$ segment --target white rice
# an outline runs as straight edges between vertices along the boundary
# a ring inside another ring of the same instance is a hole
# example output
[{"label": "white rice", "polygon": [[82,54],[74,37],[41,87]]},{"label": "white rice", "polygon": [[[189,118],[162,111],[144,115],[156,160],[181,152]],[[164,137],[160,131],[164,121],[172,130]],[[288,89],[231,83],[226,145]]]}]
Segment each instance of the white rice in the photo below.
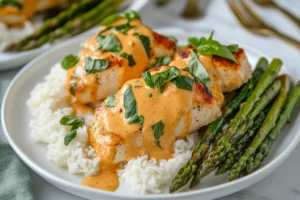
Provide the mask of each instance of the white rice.
[{"label": "white rice", "polygon": [[[58,166],[67,168],[70,173],[81,174],[85,176],[89,176],[99,173],[99,160],[96,155],[94,149],[88,143],[87,127],[91,124],[92,114],[85,116],[86,125],[82,128],[78,130],[76,138],[72,140],[68,146],[64,146],[64,137],[70,130],[68,127],[60,125],[59,120],[65,115],[71,114],[73,110],[66,98],[67,92],[64,87],[66,75],[66,71],[61,68],[60,64],[56,64],[52,69],[49,75],[45,77],[45,81],[37,85],[31,93],[31,96],[27,103],[33,118],[30,122],[31,133],[31,137],[33,141],[47,144],[48,152],[46,156]],[[158,161],[154,158],[148,159],[147,155],[130,160],[123,170],[118,171],[119,177],[130,189],[138,193],[144,194],[151,193],[162,193],[164,187],[169,186],[177,171],[187,162],[191,155],[194,146],[199,139],[197,134],[191,134],[184,140],[179,140],[174,143],[174,158],[167,160],[162,160]]]},{"label": "white rice", "polygon": [[60,64],[56,64],[52,69],[49,75],[45,77],[45,81],[36,86],[31,93],[31,96],[27,103],[33,118],[30,122],[31,133],[31,137],[33,141],[47,144],[48,151],[47,154],[48,159],[52,160],[58,166],[67,168],[70,173],[82,174],[85,176],[93,175],[99,172],[99,165],[98,167],[99,160],[95,153],[94,149],[88,145],[87,124],[90,125],[92,117],[92,113],[84,117],[86,124],[83,128],[78,129],[76,137],[70,142],[68,146],[64,146],[64,138],[70,130],[70,128],[65,126],[60,125],[59,121],[63,116],[71,114],[73,110],[69,103],[66,101],[67,93],[64,87],[64,83],[66,78],[66,71],[61,68]]},{"label": "white rice", "polygon": [[34,23],[27,21],[26,20],[23,27],[15,27],[9,28],[5,23],[1,22],[0,23],[0,51],[4,49],[6,46],[11,44],[17,42],[26,36],[34,32],[41,24],[39,23]]}]

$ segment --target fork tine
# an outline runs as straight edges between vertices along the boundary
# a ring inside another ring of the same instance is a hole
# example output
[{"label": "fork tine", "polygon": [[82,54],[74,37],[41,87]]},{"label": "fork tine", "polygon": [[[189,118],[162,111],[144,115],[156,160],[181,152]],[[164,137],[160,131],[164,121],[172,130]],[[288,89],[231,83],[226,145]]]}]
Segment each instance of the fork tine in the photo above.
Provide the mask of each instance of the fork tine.
[{"label": "fork tine", "polygon": [[227,0],[228,3],[230,7],[234,14],[237,18],[241,24],[242,25],[246,28],[252,27],[251,26],[251,22],[242,14],[233,1],[234,0]]},{"label": "fork tine", "polygon": [[261,17],[257,14],[256,13],[246,2],[245,0],[241,0],[241,4],[242,4],[244,8],[249,14],[257,23],[258,24],[262,27],[266,27],[268,26]]}]

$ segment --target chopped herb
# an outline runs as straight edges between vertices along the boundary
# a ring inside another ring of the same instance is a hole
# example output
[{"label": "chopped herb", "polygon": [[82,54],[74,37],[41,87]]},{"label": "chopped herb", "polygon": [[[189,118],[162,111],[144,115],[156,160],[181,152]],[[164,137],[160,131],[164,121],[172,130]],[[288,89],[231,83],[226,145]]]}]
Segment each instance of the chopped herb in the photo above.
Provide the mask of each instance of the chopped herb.
[{"label": "chopped herb", "polygon": [[123,59],[124,58],[127,59],[130,67],[134,66],[135,64],[136,66],[136,63],[134,59],[133,60],[133,56],[124,52],[120,55]]},{"label": "chopped herb", "polygon": [[140,39],[142,43],[146,53],[149,58],[150,56],[150,39],[146,36],[141,34],[135,33],[134,36],[135,36],[139,39]]},{"label": "chopped herb", "polygon": [[62,68],[67,70],[72,68],[77,64],[79,60],[78,56],[75,56],[71,54],[66,56],[65,56],[61,62],[61,64]]},{"label": "chopped herb", "polygon": [[143,77],[147,85],[152,88],[157,88],[160,92],[161,94],[163,91],[164,85],[168,82],[175,78],[179,76],[179,69],[176,67],[173,66],[168,69],[168,70],[161,72],[156,73],[153,75],[151,75],[150,71],[145,71],[147,72],[142,73],[142,77]]},{"label": "chopped herb", "polygon": [[109,30],[115,30],[124,34],[125,34],[131,29],[135,27],[136,26],[130,26],[132,25],[125,23],[127,24],[123,24],[115,26],[108,27],[101,31],[100,34],[101,34]]},{"label": "chopped herb", "polygon": [[141,86],[137,85],[133,87],[137,88],[141,88]]},{"label": "chopped herb", "polygon": [[123,18],[127,19],[127,23],[131,23],[129,22],[133,19],[137,19],[141,20],[141,19],[138,13],[132,10],[129,11],[124,14],[113,14],[105,18],[101,23],[101,25],[105,26],[110,25],[114,22],[118,20],[119,19]]},{"label": "chopped herb", "polygon": [[207,39],[203,37],[199,39],[195,38],[196,37],[190,38],[189,39],[189,43],[196,48],[199,53],[205,55],[214,55],[222,57],[230,60],[236,63],[238,62],[232,53],[233,52],[237,52],[238,50],[238,45],[232,45],[226,46],[219,43],[218,41],[214,40],[213,41],[213,36],[214,32],[213,31],[208,39]]},{"label": "chopped herb", "polygon": [[187,76],[179,76],[172,80],[172,81],[176,86],[177,88],[184,89],[190,91],[194,90],[193,89],[194,80],[191,78]]},{"label": "chopped herb", "polygon": [[154,131],[154,137],[156,145],[160,147],[161,148],[162,148],[160,144],[160,141],[159,140],[162,135],[163,137],[164,131],[164,123],[161,121],[158,122],[151,126],[153,131]]},{"label": "chopped herb", "polygon": [[130,46],[133,46],[134,48],[135,44],[134,42],[130,42]]},{"label": "chopped herb", "polygon": [[138,116],[137,105],[132,89],[132,87],[130,84],[129,86],[124,93],[124,101],[125,113],[124,115],[126,119],[127,119],[129,124],[138,124],[142,125],[144,120],[143,116]]},{"label": "chopped herb", "polygon": [[109,34],[105,36],[101,35],[98,35],[96,39],[100,44],[99,48],[97,49],[101,50],[108,51],[116,53],[120,52],[122,50],[122,46],[119,40],[116,36],[112,34]]},{"label": "chopped herb", "polygon": [[76,87],[77,85],[75,81],[72,81],[71,85],[70,92],[72,95],[76,95],[75,94]]},{"label": "chopped herb", "polygon": [[85,60],[85,66],[86,74],[89,74],[97,72],[105,69],[109,67],[110,62],[104,59],[93,59],[89,57],[86,57]]},{"label": "chopped herb", "polygon": [[19,9],[22,9],[23,8],[23,4],[22,4],[17,0],[4,0],[0,1],[0,8],[10,5],[11,6],[13,6]]},{"label": "chopped herb", "polygon": [[72,127],[70,132],[66,135],[64,139],[64,143],[66,146],[75,138],[77,133],[77,129],[83,126],[84,122],[84,120],[85,119],[72,116],[65,116],[61,118],[60,123],[62,125],[70,126]]},{"label": "chopped herb", "polygon": [[111,108],[115,107],[116,102],[115,101],[116,93],[112,94],[108,96],[108,100],[106,106],[104,107]]},{"label": "chopped herb", "polygon": [[159,66],[168,65],[172,60],[173,59],[169,56],[163,56],[158,58],[157,57],[156,63],[150,66],[151,68],[157,66]]},{"label": "chopped herb", "polygon": [[150,98],[152,98],[152,93],[151,93],[147,96]]},{"label": "chopped herb", "polygon": [[192,74],[197,82],[203,84],[209,92],[210,90],[210,79],[208,74],[205,68],[199,60],[196,54],[191,49],[191,57],[188,64],[188,67],[183,70],[187,71]]}]

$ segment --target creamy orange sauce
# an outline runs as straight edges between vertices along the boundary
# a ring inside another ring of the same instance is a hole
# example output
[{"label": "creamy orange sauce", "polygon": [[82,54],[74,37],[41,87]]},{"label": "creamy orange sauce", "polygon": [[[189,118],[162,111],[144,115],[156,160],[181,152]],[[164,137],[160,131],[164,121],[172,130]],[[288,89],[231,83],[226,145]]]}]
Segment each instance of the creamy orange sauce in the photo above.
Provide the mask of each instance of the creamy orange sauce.
[{"label": "creamy orange sauce", "polygon": [[[103,35],[114,34],[120,42],[122,46],[122,50],[118,53],[113,53],[101,50],[98,50],[100,43],[96,40],[98,33],[90,39],[86,41],[80,54],[80,60],[77,65],[68,71],[68,75],[66,83],[66,88],[69,92],[72,82],[76,82],[75,98],[82,103],[91,103],[107,97],[110,94],[117,91],[125,82],[131,79],[140,77],[142,72],[146,70],[149,64],[149,59],[142,43],[142,41],[132,34],[137,33],[150,37],[150,47],[152,46],[153,34],[152,30],[142,24],[140,20],[135,19],[130,22],[130,25],[136,27],[131,29],[125,34],[124,34],[115,30],[109,30],[100,34]],[[86,74],[85,67],[85,57],[89,57],[93,59],[103,59],[107,60],[111,63],[108,68],[91,74]],[[137,63],[133,66],[129,66],[129,63],[127,59],[119,56],[124,52],[133,56],[133,60]],[[112,26],[123,24],[127,21],[121,19],[114,23]],[[74,74],[76,74],[76,78],[74,78]]]},{"label": "creamy orange sauce", "polygon": [[[108,182],[112,179],[112,184],[116,186],[116,181],[118,177],[112,178],[112,169],[117,169],[117,164],[147,154],[150,158],[163,159],[170,159],[173,155],[173,144],[176,139],[184,137],[189,134],[189,129],[192,119],[191,115],[194,93],[195,92],[177,88],[173,83],[169,82],[165,85],[164,92],[160,93],[157,89],[153,89],[148,87],[143,79],[135,79],[127,82],[117,94],[115,107],[111,108],[105,108],[106,100],[96,111],[93,124],[89,131],[89,139],[91,144],[94,148],[98,157],[100,158],[100,163],[101,167],[100,174],[91,178],[86,178],[82,184],[103,189],[108,189],[103,187]],[[136,102],[138,114],[144,117],[143,125],[135,124],[129,124],[125,116],[125,108],[123,103],[124,99],[124,93],[129,86],[131,86]],[[163,135],[159,138],[160,148],[155,142],[154,132],[151,126],[160,121],[164,123]],[[119,148],[124,148],[124,158],[120,159],[117,155]],[[180,74],[191,77],[190,74],[180,69]],[[169,67],[161,67],[161,70],[165,70]],[[151,73],[155,73],[157,69],[153,69]]]},{"label": "creamy orange sauce", "polygon": [[19,0],[23,7],[20,9],[14,6],[10,5],[5,6],[1,8],[0,9],[0,21],[3,21],[9,25],[20,24],[22,24],[27,20],[33,16],[36,12],[44,10],[45,8],[49,8],[57,6],[57,5],[63,1],[59,0],[46,0],[48,1],[42,0]]}]

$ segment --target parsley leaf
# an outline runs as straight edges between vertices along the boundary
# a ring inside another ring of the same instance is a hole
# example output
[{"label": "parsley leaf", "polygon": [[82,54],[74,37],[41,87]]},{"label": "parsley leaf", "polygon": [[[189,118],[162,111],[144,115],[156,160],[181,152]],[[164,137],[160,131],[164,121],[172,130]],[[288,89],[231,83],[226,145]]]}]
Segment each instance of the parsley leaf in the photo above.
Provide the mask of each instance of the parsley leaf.
[{"label": "parsley leaf", "polygon": [[134,66],[135,64],[136,66],[136,63],[134,59],[133,60],[133,56],[124,52],[120,55],[123,59],[124,58],[127,59],[130,67]]},{"label": "parsley leaf", "polygon": [[148,57],[150,57],[150,40],[147,36],[140,34],[136,33],[132,35],[136,36],[139,40],[140,39],[142,43]]},{"label": "parsley leaf", "polygon": [[138,124],[142,125],[144,121],[144,117],[142,115],[138,116],[137,105],[132,89],[132,87],[130,84],[129,86],[124,93],[124,103],[125,113],[124,115],[126,119],[127,119],[129,124]]},{"label": "parsley leaf", "polygon": [[116,93],[115,93],[113,94],[112,94],[108,96],[108,100],[106,106],[104,107],[111,108],[115,107],[116,102],[115,104],[115,101]]},{"label": "parsley leaf", "polygon": [[66,146],[75,138],[77,133],[77,129],[83,126],[84,122],[84,120],[85,119],[72,116],[65,116],[61,118],[60,123],[62,125],[70,126],[72,127],[70,132],[66,135],[64,139],[64,143]]},{"label": "parsley leaf", "polygon": [[183,76],[179,75],[178,77],[172,80],[172,81],[176,86],[178,88],[184,89],[190,91],[192,91],[193,90],[194,80],[191,78],[187,76]]},{"label": "parsley leaf", "polygon": [[119,40],[116,36],[112,34],[109,34],[105,36],[101,35],[98,35],[96,39],[100,44],[99,48],[97,49],[101,50],[108,51],[116,53],[120,52],[122,50],[122,46]]},{"label": "parsley leaf", "polygon": [[163,91],[164,85],[168,82],[175,78],[179,76],[179,69],[176,67],[173,66],[168,69],[168,70],[161,72],[156,73],[153,75],[151,75],[149,71],[142,73],[142,77],[143,77],[147,85],[152,88],[157,88],[160,92],[161,94]]},{"label": "parsley leaf", "polygon": [[199,39],[195,38],[196,37],[189,38],[189,43],[196,48],[199,53],[203,55],[214,55],[222,57],[230,60],[236,63],[238,63],[232,52],[237,52],[238,50],[238,45],[232,45],[226,46],[219,43],[218,41],[214,40],[213,41],[213,36],[214,32],[213,31],[208,39],[207,39],[203,37]]},{"label": "parsley leaf", "polygon": [[78,56],[75,56],[71,54],[66,56],[65,56],[61,62],[61,64],[62,68],[67,70],[72,68],[77,64],[79,60]]},{"label": "parsley leaf", "polygon": [[189,50],[191,51],[191,57],[188,64],[188,67],[183,70],[185,70],[192,74],[197,82],[203,84],[209,92],[210,90],[210,78],[205,68],[199,60],[197,55],[196,54],[193,50]]},{"label": "parsley leaf", "polygon": [[156,145],[160,147],[161,148],[162,148],[160,144],[159,138],[162,136],[163,136],[164,132],[164,123],[161,121],[158,122],[151,126],[151,127],[154,132],[154,137]]},{"label": "parsley leaf", "polygon": [[86,74],[89,74],[97,72],[105,69],[109,67],[110,62],[104,59],[93,59],[89,57],[86,57],[85,60],[85,66]]},{"label": "parsley leaf", "polygon": [[141,20],[140,15],[135,11],[131,10],[129,11],[124,14],[113,14],[105,18],[101,23],[101,25],[105,26],[110,25],[119,19],[123,18],[127,19],[127,23],[131,23],[129,22],[133,19],[137,19]]}]

